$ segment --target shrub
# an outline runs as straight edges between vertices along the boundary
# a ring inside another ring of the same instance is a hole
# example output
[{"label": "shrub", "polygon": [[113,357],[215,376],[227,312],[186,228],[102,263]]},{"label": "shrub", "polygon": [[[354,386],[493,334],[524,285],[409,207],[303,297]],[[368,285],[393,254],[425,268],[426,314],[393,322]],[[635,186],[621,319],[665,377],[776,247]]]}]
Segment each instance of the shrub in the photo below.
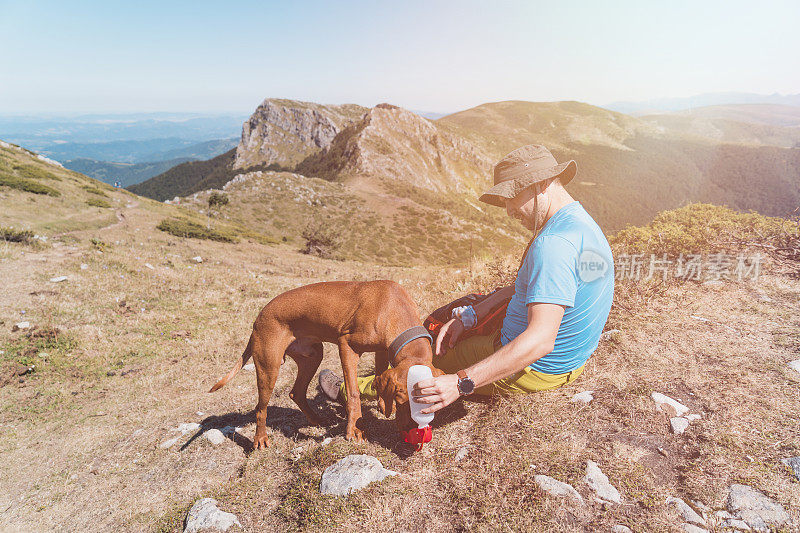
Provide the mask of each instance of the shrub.
[{"label": "shrub", "polygon": [[217,209],[229,203],[229,199],[227,195],[223,193],[215,192],[210,195],[208,199],[208,203],[209,209]]},{"label": "shrub", "polygon": [[225,231],[218,229],[210,229],[200,224],[185,219],[173,218],[166,218],[156,228],[160,230],[179,237],[194,238],[234,243],[238,241],[236,235],[229,231]]},{"label": "shrub", "polygon": [[108,195],[102,190],[96,187],[88,185],[82,187],[83,189],[92,194],[93,194],[104,197],[108,197]]},{"label": "shrub", "polygon": [[31,230],[17,230],[12,228],[0,227],[0,240],[11,242],[17,242],[26,244],[30,244],[33,242],[34,234]]},{"label": "shrub", "polygon": [[16,165],[12,168],[17,171],[17,173],[24,178],[39,179],[48,179],[57,181],[61,181],[60,177],[39,167],[32,165],[22,164],[24,165]]},{"label": "shrub", "polygon": [[60,196],[60,192],[52,188],[33,181],[5,174],[7,175],[0,175],[0,186],[4,186],[36,194],[42,194],[56,197]]},{"label": "shrub", "polygon": [[336,258],[341,247],[342,243],[342,238],[335,230],[328,225],[318,221],[311,224],[303,231],[301,235],[305,242],[305,247],[301,252],[307,254],[315,255],[325,258]]},{"label": "shrub", "polygon": [[682,253],[706,253],[727,251],[738,248],[748,241],[762,244],[775,238],[792,229],[792,223],[785,219],[769,217],[753,212],[741,213],[724,206],[697,203],[688,205],[682,208],[659,213],[649,225],[640,227],[628,227],[620,231],[609,239],[613,247],[620,251],[630,253],[653,253],[659,255],[665,253],[669,256],[676,256]]},{"label": "shrub", "polygon": [[89,205],[95,207],[106,208],[110,208],[111,206],[112,205],[108,202],[104,200],[97,198],[90,198],[85,202]]}]

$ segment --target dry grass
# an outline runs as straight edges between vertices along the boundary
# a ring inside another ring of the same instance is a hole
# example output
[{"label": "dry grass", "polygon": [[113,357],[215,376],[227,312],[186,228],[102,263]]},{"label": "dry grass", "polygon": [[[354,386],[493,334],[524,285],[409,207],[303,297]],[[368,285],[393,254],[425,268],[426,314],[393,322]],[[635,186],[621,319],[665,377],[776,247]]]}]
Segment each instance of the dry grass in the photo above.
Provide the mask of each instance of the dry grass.
[{"label": "dry grass", "polygon": [[[15,362],[35,363],[37,370],[0,388],[1,507],[8,530],[181,530],[186,510],[199,496],[215,496],[224,510],[235,512],[247,530],[307,531],[355,529],[517,531],[608,531],[613,524],[625,523],[637,531],[677,531],[678,519],[663,501],[672,494],[721,508],[730,483],[744,481],[783,503],[800,524],[800,484],[792,480],[778,459],[799,454],[800,377],[786,367],[800,345],[800,281],[766,274],[760,280],[713,287],[692,283],[642,286],[618,285],[617,299],[607,326],[622,330],[599,347],[581,378],[575,384],[548,393],[483,402],[459,402],[437,416],[433,442],[420,454],[408,454],[392,425],[377,413],[374,402],[364,402],[369,442],[359,447],[342,440],[344,413],[312,391],[313,403],[333,424],[328,428],[311,428],[286,396],[294,378],[294,362],[285,363],[267,418],[274,447],[253,454],[255,376],[245,371],[214,396],[205,392],[243,350],[255,314],[273,296],[295,286],[321,280],[390,278],[402,282],[418,303],[421,315],[473,287],[488,290],[506,282],[517,261],[476,260],[470,269],[392,267],[345,261],[329,261],[297,253],[294,246],[242,242],[234,244],[183,239],[155,230],[156,223],[171,210],[146,202],[129,208],[115,201],[123,220],[107,228],[71,233],[41,250],[6,242],[0,261],[0,335],[3,369]],[[317,488],[323,469],[348,453],[370,453],[401,474],[341,500],[320,495]],[[579,509],[545,496],[532,481],[537,472],[571,483],[590,501],[583,477],[586,459],[596,460],[623,494],[624,505]],[[670,433],[667,418],[654,410],[649,395],[654,390],[676,397],[704,417],[678,438]],[[180,422],[200,422],[204,428],[239,425],[242,434],[216,448],[192,432],[167,451],[158,447]],[[38,341],[9,329],[23,317],[43,329],[57,327],[69,342]],[[572,393],[594,389],[596,399],[588,406],[569,403]],[[327,346],[323,368],[339,369],[333,347]],[[468,456],[458,464],[452,458],[461,446],[469,446]],[[371,356],[363,357],[360,371],[369,372]],[[70,279],[58,285],[47,280],[60,274]],[[323,448],[317,444],[328,435],[334,443]]]}]

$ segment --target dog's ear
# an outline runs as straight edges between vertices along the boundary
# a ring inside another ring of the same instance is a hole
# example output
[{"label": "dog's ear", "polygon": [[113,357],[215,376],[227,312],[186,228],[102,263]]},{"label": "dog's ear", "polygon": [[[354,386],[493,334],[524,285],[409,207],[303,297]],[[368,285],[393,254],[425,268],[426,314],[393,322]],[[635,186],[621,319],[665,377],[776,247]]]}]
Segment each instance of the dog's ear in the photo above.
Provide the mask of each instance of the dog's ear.
[{"label": "dog's ear", "polygon": [[390,369],[375,377],[375,386],[378,398],[377,401],[379,411],[387,418],[391,417],[394,411],[394,406],[397,389],[397,382],[394,369]]}]

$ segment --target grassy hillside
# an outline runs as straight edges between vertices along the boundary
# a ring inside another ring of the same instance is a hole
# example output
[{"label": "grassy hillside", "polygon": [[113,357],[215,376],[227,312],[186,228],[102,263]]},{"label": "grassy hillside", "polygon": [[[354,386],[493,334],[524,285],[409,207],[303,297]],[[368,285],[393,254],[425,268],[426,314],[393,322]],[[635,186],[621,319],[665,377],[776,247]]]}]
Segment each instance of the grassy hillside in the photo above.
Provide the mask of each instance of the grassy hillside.
[{"label": "grassy hillside", "polygon": [[573,159],[578,163],[578,175],[567,188],[589,211],[605,231],[614,232],[628,225],[644,225],[660,211],[698,202],[725,204],[740,210],[756,210],[767,215],[788,216],[800,203],[800,151],[772,146],[753,146],[725,143],[688,136],[680,130],[663,130],[645,121],[578,102],[534,103],[526,102],[501,102],[481,106],[439,119],[437,123],[456,132],[498,159],[514,148],[527,143],[546,144],[559,161]]},{"label": "grassy hillside", "polygon": [[[429,266],[426,260],[407,268],[322,259],[296,252],[294,246],[184,239],[155,229],[159,216],[181,213],[177,207],[135,198],[138,204],[120,202],[124,222],[106,227],[84,227],[41,248],[19,243],[0,243],[0,423],[3,427],[0,500],[6,523],[17,530],[89,530],[182,531],[187,511],[198,497],[216,497],[222,510],[235,513],[246,531],[349,531],[360,529],[463,531],[609,531],[618,524],[640,531],[681,531],[681,518],[665,499],[678,496],[709,516],[708,530],[724,531],[714,513],[725,508],[730,484],[743,483],[762,491],[787,509],[795,524],[800,523],[800,486],[780,460],[800,455],[796,416],[800,408],[800,375],[788,367],[800,345],[800,282],[765,269],[760,279],[712,286],[695,283],[617,283],[614,307],[605,329],[619,330],[603,339],[581,377],[567,388],[521,397],[460,401],[436,415],[433,440],[421,453],[411,453],[372,401],[364,401],[365,445],[344,441],[344,411],[311,387],[311,403],[331,424],[323,428],[309,426],[287,395],[295,376],[294,362],[283,364],[268,414],[271,449],[253,452],[255,376],[246,369],[217,394],[206,392],[242,352],[257,312],[275,295],[303,284],[333,279],[396,279],[410,292],[422,315],[468,290],[491,288],[508,276],[522,245],[512,253],[476,264],[474,269]],[[399,474],[342,499],[320,495],[318,488],[323,470],[347,454],[370,454]],[[654,409],[651,392],[668,394],[701,416],[681,435],[672,434],[668,415]],[[587,460],[595,461],[622,495],[622,504],[598,504],[583,479]],[[573,485],[587,504],[582,506],[546,495],[533,480],[540,473]],[[23,193],[38,202],[75,195],[75,217],[82,217],[80,186],[67,171],[54,184],[61,197]],[[662,219],[697,236],[690,212],[662,214]],[[201,436],[204,430],[238,427],[217,447]],[[0,213],[28,197],[2,186]],[[341,371],[335,347],[326,345],[323,368]],[[36,228],[46,209],[29,210],[23,215]],[[594,391],[590,404],[570,402],[575,392]],[[37,328],[32,332],[10,330],[23,317]],[[184,423],[198,423],[200,428],[183,434],[175,428]],[[363,355],[359,372],[371,371],[372,355]],[[263,176],[282,188],[281,174]],[[112,198],[132,198],[123,191],[114,191]],[[48,282],[53,276],[68,276],[63,283]],[[304,190],[303,201],[316,198]],[[705,219],[717,228],[715,215]]]},{"label": "grassy hillside", "polygon": [[[507,251],[525,242],[524,228],[501,213],[478,210],[460,195],[443,196],[410,186],[388,192],[373,191],[369,193],[343,184],[286,172],[258,171],[242,174],[224,189],[230,202],[221,209],[220,219],[252,230],[271,239],[283,241],[299,250],[305,247],[307,231],[322,237],[335,237],[331,252],[334,257],[398,265],[453,264],[467,266],[472,258]],[[209,191],[204,191],[181,200],[181,205],[202,213],[207,212]]]}]

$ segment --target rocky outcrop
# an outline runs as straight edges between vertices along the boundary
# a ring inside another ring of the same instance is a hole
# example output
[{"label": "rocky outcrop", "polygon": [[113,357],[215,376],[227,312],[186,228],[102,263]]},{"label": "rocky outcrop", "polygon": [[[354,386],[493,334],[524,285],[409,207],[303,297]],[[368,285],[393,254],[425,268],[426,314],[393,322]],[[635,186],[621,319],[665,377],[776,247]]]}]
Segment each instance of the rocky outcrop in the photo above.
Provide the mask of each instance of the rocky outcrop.
[{"label": "rocky outcrop", "polygon": [[296,168],[303,175],[342,180],[355,176],[377,178],[389,184],[399,183],[436,191],[452,190],[462,192],[480,190],[489,183],[493,161],[482,151],[465,139],[412,112],[390,104],[380,104],[373,108],[357,123],[344,130],[334,139],[329,148],[309,158]]},{"label": "rocky outcrop", "polygon": [[259,166],[275,165],[285,168],[291,168],[310,155],[329,146],[338,133],[350,124],[362,117],[368,109],[354,104],[336,105],[327,105],[280,99],[265,99],[243,126],[241,141],[237,148],[233,168],[237,169]]}]

